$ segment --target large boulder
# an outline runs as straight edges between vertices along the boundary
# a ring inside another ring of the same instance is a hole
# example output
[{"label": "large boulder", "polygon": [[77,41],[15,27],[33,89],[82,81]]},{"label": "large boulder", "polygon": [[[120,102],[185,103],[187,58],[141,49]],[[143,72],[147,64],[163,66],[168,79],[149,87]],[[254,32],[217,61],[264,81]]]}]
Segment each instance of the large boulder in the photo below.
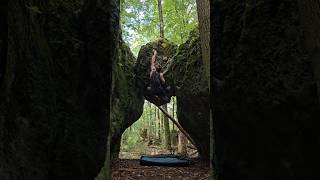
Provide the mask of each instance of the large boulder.
[{"label": "large boulder", "polygon": [[196,29],[190,33],[190,37],[184,44],[180,45],[172,63],[168,71],[168,76],[172,77],[174,86],[178,87],[175,93],[177,100],[177,114],[179,122],[194,140],[199,151],[200,156],[205,159],[209,159],[210,148],[209,143],[210,136],[209,132],[210,108],[210,99],[208,83],[206,76],[201,54],[201,49],[198,29]]},{"label": "large boulder", "polygon": [[[181,124],[194,140],[202,158],[208,159],[210,150],[209,145],[209,98],[209,89],[205,74],[201,56],[201,52],[199,38],[199,32],[196,30],[190,33],[190,37],[188,41],[178,47],[173,45],[169,42],[161,39],[157,41],[149,43],[143,46],[139,52],[135,71],[138,87],[142,90],[148,86],[150,69],[150,61],[153,54],[152,48],[158,49],[157,60],[167,71],[164,76],[168,85],[173,89],[169,96],[177,96],[177,107],[178,119]],[[157,105],[157,102],[150,101]]]},{"label": "large boulder", "polygon": [[111,74],[112,60],[118,40],[119,22],[118,1],[68,1],[58,0],[43,1],[13,0],[8,2],[8,48],[6,60],[1,59],[0,82],[0,180],[7,180],[23,179],[28,180],[42,180],[49,179],[56,180],[73,179],[84,180],[93,179],[97,175],[105,160],[109,119],[109,95],[111,87]]},{"label": "large boulder", "polygon": [[215,144],[217,162],[216,169],[219,179],[259,180],[282,179],[313,179],[314,172],[311,166],[313,159],[319,151],[319,127],[315,125],[319,118],[319,105],[317,101],[316,87],[313,78],[311,62],[303,42],[303,36],[297,1],[284,0],[280,1],[275,0],[259,1],[248,0],[244,1],[232,0],[216,1],[213,10],[213,58],[214,63],[213,70],[214,76],[224,81],[224,88],[213,96],[214,103],[213,112]]},{"label": "large boulder", "polygon": [[111,152],[113,158],[117,157],[120,150],[120,145],[122,133],[130,126],[139,119],[142,114],[143,110],[144,98],[139,87],[137,87],[134,70],[136,59],[131,51],[127,45],[122,41],[121,42],[118,50],[119,54],[119,58],[113,61],[113,68],[112,72],[113,76],[112,82],[111,107],[111,140],[112,148]]},{"label": "large boulder", "polygon": [[[150,77],[149,79],[150,72],[150,68],[151,60],[153,53],[153,49],[157,50],[156,62],[160,64],[165,72],[168,67],[173,61],[173,57],[176,52],[177,46],[165,39],[158,39],[157,41],[151,42],[141,47],[139,52],[135,69],[136,78],[137,86],[140,90],[140,93],[143,94],[146,99],[147,100],[159,106],[167,103],[165,100],[156,98],[148,92],[147,88],[150,84]],[[174,95],[174,86],[172,86],[173,80],[172,76],[164,75],[167,85],[171,86],[171,89],[167,95],[169,99]]]}]

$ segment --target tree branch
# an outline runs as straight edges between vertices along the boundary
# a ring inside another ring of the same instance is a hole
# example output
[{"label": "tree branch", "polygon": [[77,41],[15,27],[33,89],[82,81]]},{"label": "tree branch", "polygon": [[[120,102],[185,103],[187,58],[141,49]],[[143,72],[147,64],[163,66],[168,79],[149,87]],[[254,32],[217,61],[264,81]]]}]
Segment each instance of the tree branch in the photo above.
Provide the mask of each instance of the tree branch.
[{"label": "tree branch", "polygon": [[188,134],[178,122],[179,121],[177,121],[166,111],[161,107],[159,106],[157,106],[163,113],[164,114],[176,125],[179,129],[187,138],[195,147],[196,145],[196,144],[189,134]]}]

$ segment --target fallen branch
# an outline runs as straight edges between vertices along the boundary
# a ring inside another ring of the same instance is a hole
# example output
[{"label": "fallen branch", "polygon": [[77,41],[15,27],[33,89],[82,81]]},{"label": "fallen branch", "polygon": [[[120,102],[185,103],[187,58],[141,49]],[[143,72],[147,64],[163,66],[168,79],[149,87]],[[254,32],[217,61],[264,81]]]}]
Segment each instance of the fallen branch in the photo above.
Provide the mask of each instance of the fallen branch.
[{"label": "fallen branch", "polygon": [[198,153],[198,151],[195,151],[191,153],[190,156],[192,156]]},{"label": "fallen branch", "polygon": [[187,147],[191,149],[197,150],[196,146],[195,148],[194,145],[187,144]]},{"label": "fallen branch", "polygon": [[173,118],[168,112],[161,107],[160,106],[156,106],[172,121],[179,129],[187,138],[194,146],[196,145],[194,141],[191,137],[182,127],[178,122],[178,121]]}]

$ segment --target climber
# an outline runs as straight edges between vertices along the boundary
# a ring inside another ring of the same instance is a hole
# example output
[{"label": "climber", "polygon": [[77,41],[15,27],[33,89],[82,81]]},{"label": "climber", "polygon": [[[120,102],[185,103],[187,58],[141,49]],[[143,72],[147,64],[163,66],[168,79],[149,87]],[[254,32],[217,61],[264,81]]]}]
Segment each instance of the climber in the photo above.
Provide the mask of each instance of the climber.
[{"label": "climber", "polygon": [[148,91],[151,91],[151,93],[157,100],[161,100],[160,99],[166,102],[170,102],[170,100],[167,95],[170,89],[170,86],[166,86],[164,77],[161,65],[160,64],[156,62],[156,58],[157,52],[154,48],[153,51],[153,55],[151,59],[151,63],[150,70],[151,68],[150,75],[150,86],[147,87]]}]

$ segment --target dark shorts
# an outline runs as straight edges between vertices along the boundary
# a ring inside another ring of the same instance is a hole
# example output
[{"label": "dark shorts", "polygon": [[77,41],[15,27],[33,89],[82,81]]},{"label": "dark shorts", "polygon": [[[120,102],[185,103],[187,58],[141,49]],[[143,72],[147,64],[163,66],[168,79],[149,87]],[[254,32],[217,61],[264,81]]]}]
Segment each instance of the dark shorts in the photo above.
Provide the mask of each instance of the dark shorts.
[{"label": "dark shorts", "polygon": [[149,95],[158,96],[162,97],[166,96],[166,92],[164,88],[162,87],[160,87],[154,88],[152,86],[150,90],[147,90],[146,94]]}]

